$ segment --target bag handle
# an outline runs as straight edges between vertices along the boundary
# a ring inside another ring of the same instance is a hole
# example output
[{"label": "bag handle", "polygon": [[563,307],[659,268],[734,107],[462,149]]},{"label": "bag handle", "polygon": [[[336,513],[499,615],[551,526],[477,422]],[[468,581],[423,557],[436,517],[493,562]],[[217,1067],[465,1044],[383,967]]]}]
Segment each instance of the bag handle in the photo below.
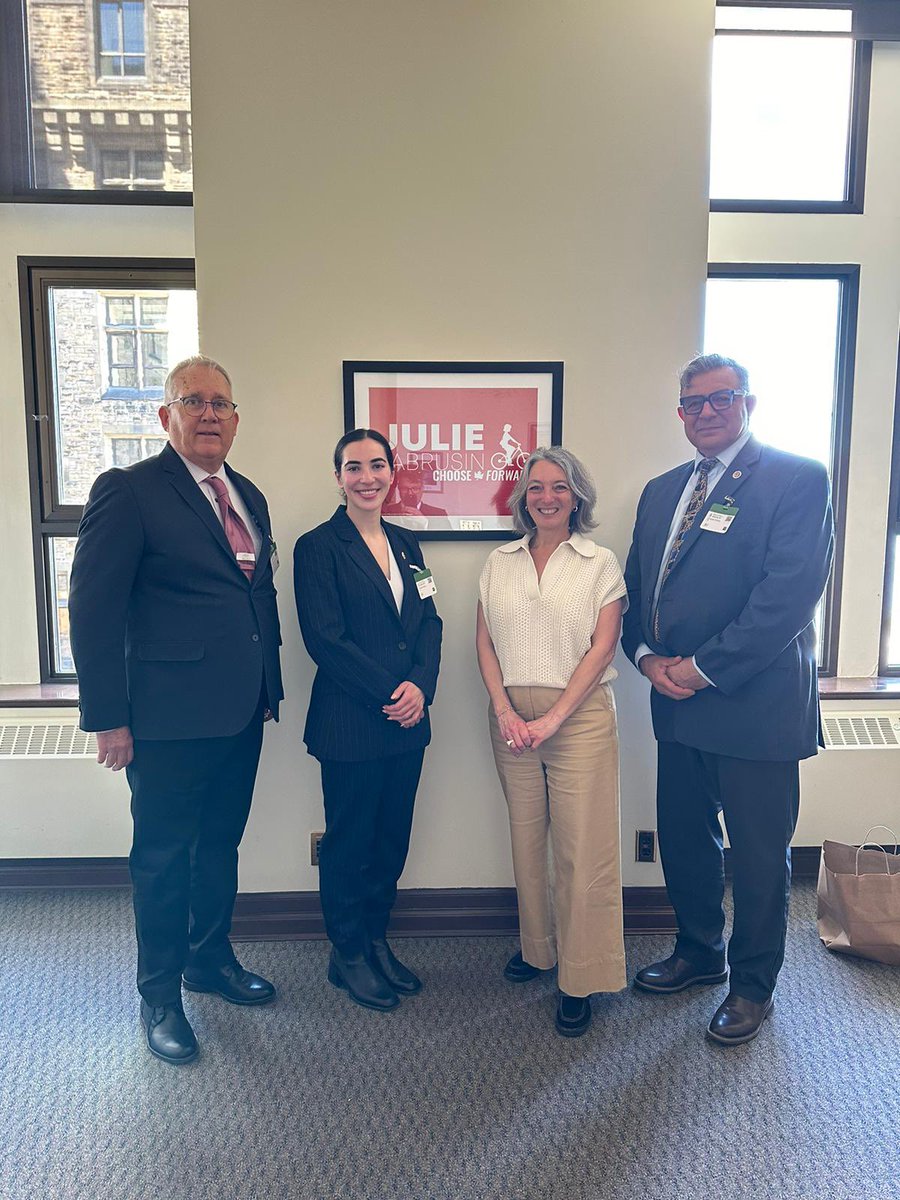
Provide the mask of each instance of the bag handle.
[{"label": "bag handle", "polygon": [[859,854],[863,848],[870,847],[879,850],[884,854],[886,870],[886,874],[890,875],[890,870],[887,852],[880,844],[869,841],[869,835],[877,829],[881,829],[891,834],[895,848],[894,855],[896,855],[900,849],[896,833],[891,828],[884,825],[876,825],[868,829],[866,835],[864,842],[859,846],[856,852],[856,856],[855,875],[859,876]]}]

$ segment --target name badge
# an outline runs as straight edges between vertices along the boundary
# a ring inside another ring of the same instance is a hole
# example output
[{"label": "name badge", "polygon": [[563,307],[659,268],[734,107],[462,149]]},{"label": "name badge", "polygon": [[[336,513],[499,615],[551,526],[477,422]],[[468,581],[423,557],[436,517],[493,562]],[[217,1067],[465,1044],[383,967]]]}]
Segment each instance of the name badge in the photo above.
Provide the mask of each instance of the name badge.
[{"label": "name badge", "polygon": [[280,562],[277,549],[273,541],[271,548],[270,561],[273,575],[277,572]]},{"label": "name badge", "polygon": [[426,568],[421,570],[415,571],[413,577],[415,581],[419,596],[422,600],[436,594],[437,590],[433,575],[430,569]]},{"label": "name badge", "polygon": [[727,532],[739,510],[738,507],[719,504],[713,504],[701,523],[700,529],[712,532],[722,534]]}]

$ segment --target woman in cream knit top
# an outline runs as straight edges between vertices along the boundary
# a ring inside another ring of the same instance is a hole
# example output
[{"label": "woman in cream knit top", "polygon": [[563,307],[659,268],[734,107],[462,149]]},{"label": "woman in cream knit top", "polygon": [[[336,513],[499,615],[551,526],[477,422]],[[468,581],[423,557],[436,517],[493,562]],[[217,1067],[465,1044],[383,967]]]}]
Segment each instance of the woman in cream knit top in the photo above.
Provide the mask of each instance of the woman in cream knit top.
[{"label": "woman in cream knit top", "polygon": [[[521,949],[506,965],[504,976],[512,982],[526,982],[559,964],[559,983],[556,1028],[562,1036],[580,1036],[591,1022],[591,993],[618,990],[625,985],[619,845],[618,749],[614,701],[609,683],[617,676],[612,664],[627,598],[623,577],[614,554],[584,536],[594,525],[595,488],[583,465],[567,449],[552,447],[534,451],[509,502],[517,528],[526,536],[492,551],[481,574],[477,640],[479,665],[490,699],[489,721],[495,761],[509,810],[513,860],[519,906]],[[552,889],[547,853],[552,848],[554,865]]]}]

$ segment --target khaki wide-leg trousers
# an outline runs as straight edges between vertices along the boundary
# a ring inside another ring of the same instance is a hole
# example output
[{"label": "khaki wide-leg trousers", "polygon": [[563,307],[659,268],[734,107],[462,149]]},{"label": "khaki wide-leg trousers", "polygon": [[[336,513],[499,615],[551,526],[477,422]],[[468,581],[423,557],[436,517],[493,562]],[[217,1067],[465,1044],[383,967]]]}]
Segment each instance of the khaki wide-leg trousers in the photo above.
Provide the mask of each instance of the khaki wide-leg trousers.
[{"label": "khaki wide-leg trousers", "polygon": [[[492,710],[490,725],[495,762],[509,809],[513,864],[518,897],[522,955],[526,962],[545,970],[559,963],[559,988],[574,997],[621,989],[626,985],[620,859],[618,749],[615,705],[610,685],[602,684],[589,695],[552,738],[517,758],[509,751]],[[533,720],[547,712],[562,692],[558,688],[508,686],[510,702],[524,720]],[[553,848],[553,885],[548,851]],[[556,921],[551,890],[555,891]]]}]

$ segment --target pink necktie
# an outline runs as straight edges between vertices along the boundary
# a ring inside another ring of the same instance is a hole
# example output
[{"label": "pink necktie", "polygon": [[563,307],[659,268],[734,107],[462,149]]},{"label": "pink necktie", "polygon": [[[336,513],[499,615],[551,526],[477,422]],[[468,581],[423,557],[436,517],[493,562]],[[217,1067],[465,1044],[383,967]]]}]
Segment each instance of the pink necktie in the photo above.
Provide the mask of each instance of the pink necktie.
[{"label": "pink necktie", "polygon": [[213,488],[222,518],[225,533],[234,553],[238,565],[247,577],[248,581],[252,580],[255,566],[255,550],[253,540],[243,520],[232,506],[225,481],[216,476],[209,476],[203,482],[208,484]]}]

